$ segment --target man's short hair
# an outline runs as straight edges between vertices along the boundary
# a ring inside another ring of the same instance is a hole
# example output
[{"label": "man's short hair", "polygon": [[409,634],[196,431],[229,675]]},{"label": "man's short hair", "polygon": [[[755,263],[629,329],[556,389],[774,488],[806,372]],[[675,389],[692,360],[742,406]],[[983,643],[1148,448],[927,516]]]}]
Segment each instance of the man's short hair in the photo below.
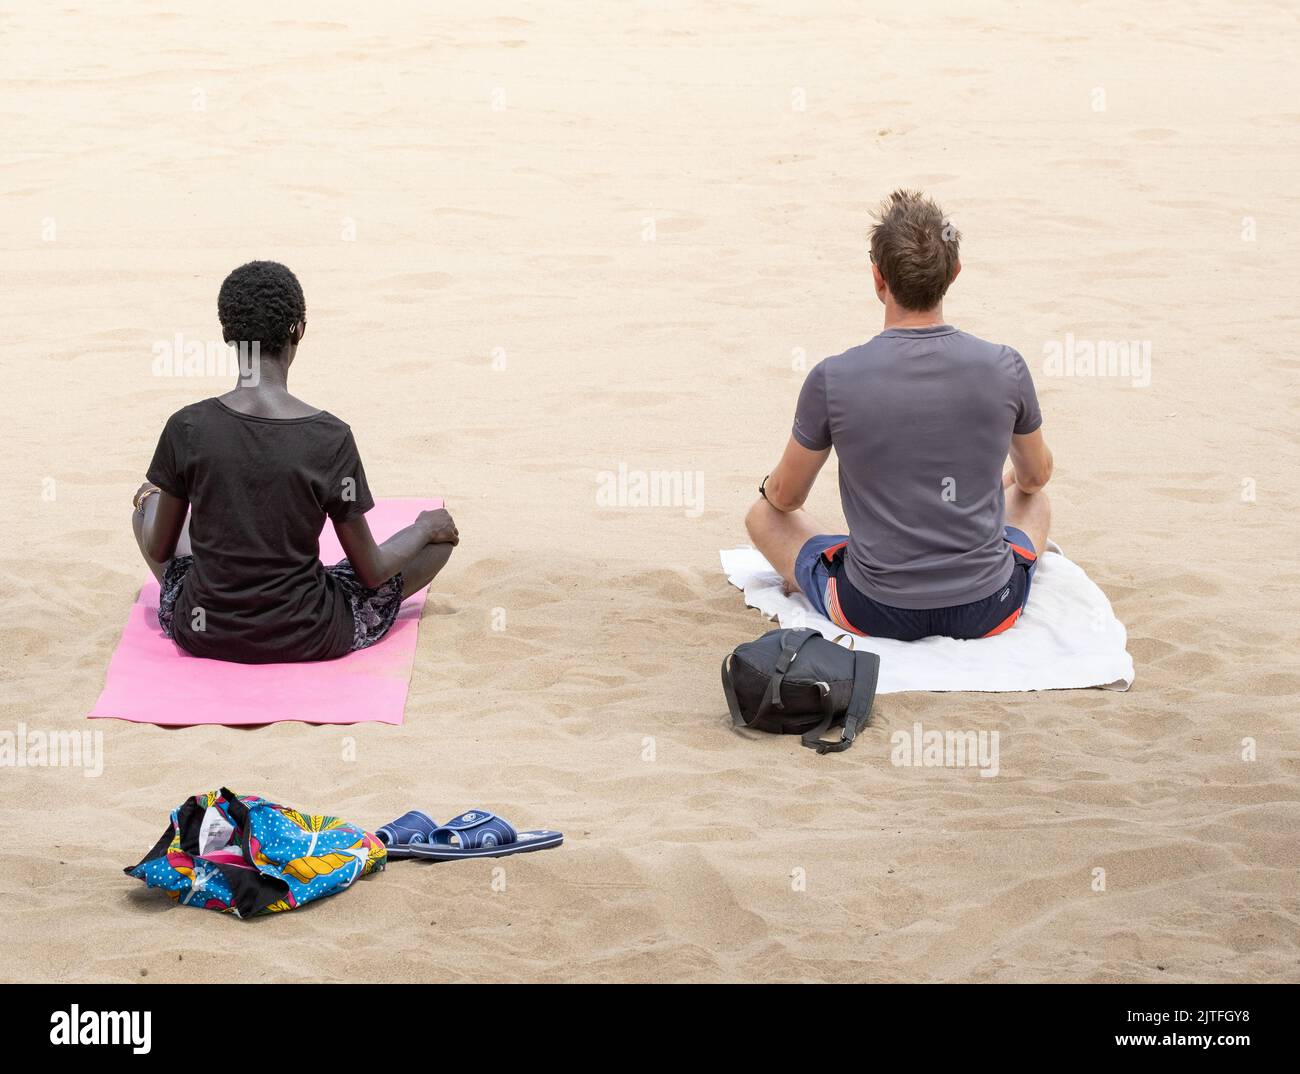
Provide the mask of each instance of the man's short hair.
[{"label": "man's short hair", "polygon": [[952,281],[958,266],[960,234],[934,201],[920,192],[901,189],[893,192],[873,214],[876,221],[870,232],[871,257],[897,303],[908,310],[925,311],[938,305]]},{"label": "man's short hair", "polygon": [[225,342],[237,345],[258,342],[260,353],[269,356],[278,355],[290,341],[291,332],[297,324],[305,319],[305,301],[301,285],[292,271],[282,264],[271,261],[253,261],[239,267],[230,273],[221,286],[218,298],[218,314]]}]

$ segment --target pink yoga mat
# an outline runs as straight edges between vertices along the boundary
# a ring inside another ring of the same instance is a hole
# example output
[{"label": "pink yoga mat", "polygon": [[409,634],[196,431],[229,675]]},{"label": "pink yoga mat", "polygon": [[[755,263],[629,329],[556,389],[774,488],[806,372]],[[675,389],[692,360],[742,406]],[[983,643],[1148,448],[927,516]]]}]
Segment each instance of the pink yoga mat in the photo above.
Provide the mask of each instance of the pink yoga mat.
[{"label": "pink yoga mat", "polygon": [[[363,722],[402,724],[426,589],[407,597],[389,634],[378,644],[336,660],[310,663],[250,665],[192,657],[163,635],[157,621],[159,585],[150,577],[130,611],[127,624],[109,665],[105,687],[88,718],[110,718],[169,726],[205,724],[256,725],[292,720],[325,725]],[[442,507],[442,499],[382,499],[366,516],[375,538],[381,541],[412,522],[420,511]],[[327,522],[320,541],[320,558],[328,565],[344,558],[331,524]]]}]

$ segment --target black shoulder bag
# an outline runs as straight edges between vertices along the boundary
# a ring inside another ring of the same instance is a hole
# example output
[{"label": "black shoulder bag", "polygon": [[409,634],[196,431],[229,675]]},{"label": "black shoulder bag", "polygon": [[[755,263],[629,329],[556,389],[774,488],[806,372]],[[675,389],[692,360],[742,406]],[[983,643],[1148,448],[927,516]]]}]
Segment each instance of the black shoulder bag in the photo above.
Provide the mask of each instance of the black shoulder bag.
[{"label": "black shoulder bag", "polygon": [[[735,729],[750,728],[772,733],[801,734],[801,744],[822,754],[849,749],[863,725],[867,725],[876,690],[880,660],[876,653],[847,650],[812,629],[777,629],[738,647],[722,661],[722,683]],[[823,733],[842,722],[843,731],[839,740],[821,741]]]}]

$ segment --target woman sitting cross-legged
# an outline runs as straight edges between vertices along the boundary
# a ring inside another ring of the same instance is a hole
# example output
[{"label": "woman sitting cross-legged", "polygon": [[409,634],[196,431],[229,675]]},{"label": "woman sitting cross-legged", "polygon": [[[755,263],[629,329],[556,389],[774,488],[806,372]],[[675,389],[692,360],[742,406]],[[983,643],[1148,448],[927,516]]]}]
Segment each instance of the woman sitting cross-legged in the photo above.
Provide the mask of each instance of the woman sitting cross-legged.
[{"label": "woman sitting cross-legged", "polygon": [[[364,514],[375,506],[349,425],[289,394],[286,378],[306,329],[304,294],[295,275],[282,264],[260,260],[235,269],[221,286],[217,305],[225,341],[240,346],[241,366],[238,387],[224,395],[188,405],[168,418],[142,488],[136,493],[132,525],[139,547],[161,586],[158,616],[163,632],[192,655],[246,663],[329,660],[379,642],[391,628],[403,598],[423,588],[441,571],[460,537],[447,510],[422,511],[413,523],[380,544],[374,540]],[[328,516],[347,558],[329,568],[320,562],[318,540]]]}]

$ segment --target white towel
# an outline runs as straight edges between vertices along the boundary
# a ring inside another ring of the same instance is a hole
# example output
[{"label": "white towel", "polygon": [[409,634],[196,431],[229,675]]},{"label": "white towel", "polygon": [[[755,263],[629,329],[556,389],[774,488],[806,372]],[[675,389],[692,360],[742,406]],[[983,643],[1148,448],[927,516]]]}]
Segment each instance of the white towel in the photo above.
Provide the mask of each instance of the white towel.
[{"label": "white towel", "polygon": [[[908,643],[889,639],[853,637],[854,648],[875,651],[881,658],[878,693],[910,691],[1022,691],[1095,687],[1127,691],[1134,678],[1133,660],[1126,650],[1126,629],[1115,616],[1107,598],[1088,576],[1049,540],[1049,553],[1042,556],[1035,572],[1027,606],[1014,627],[992,638],[963,640],[936,636]],[[787,628],[810,627],[833,639],[846,632],[814,611],[802,594],[784,595],[780,577],[755,548],[738,548],[721,551],[722,567],[730,582],[743,590],[746,603]]]}]

